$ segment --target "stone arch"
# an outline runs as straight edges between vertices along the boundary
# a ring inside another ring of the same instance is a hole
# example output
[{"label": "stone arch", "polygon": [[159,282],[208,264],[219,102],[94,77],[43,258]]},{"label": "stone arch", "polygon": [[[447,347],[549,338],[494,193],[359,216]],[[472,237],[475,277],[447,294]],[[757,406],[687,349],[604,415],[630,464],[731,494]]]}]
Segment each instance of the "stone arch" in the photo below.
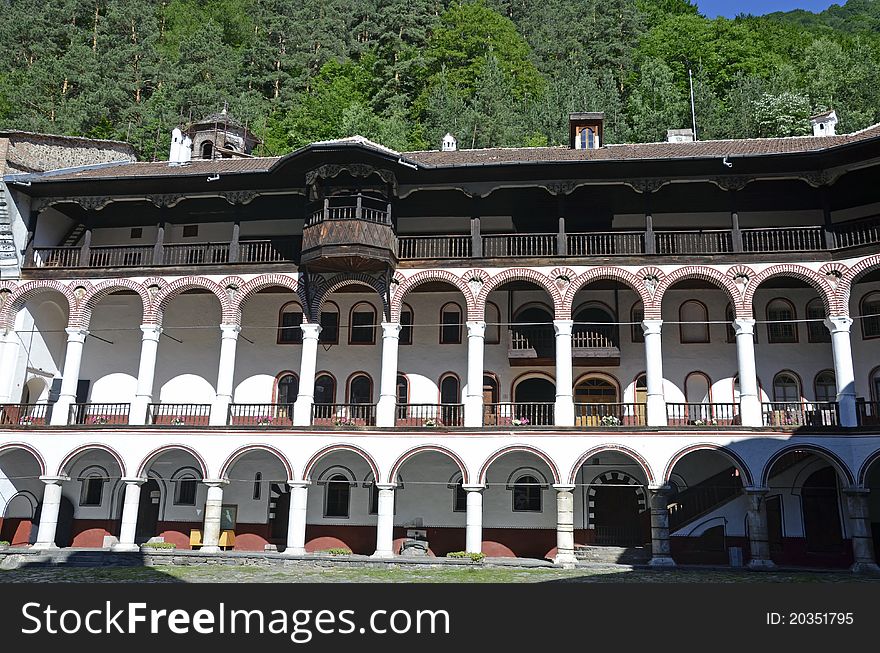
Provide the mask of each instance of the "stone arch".
[{"label": "stone arch", "polygon": [[643,279],[631,272],[622,268],[610,266],[602,266],[589,269],[574,278],[567,290],[565,298],[566,309],[570,315],[575,296],[582,288],[596,281],[617,281],[627,286],[639,295],[643,304],[646,318],[651,319],[653,316],[652,311],[655,301],[654,297],[649,291]]},{"label": "stone arch", "polygon": [[311,475],[316,465],[322,458],[331,453],[338,451],[348,451],[356,454],[362,457],[369,465],[374,475],[374,478],[379,478],[379,469],[373,457],[363,449],[355,445],[343,443],[342,444],[330,445],[321,449],[312,456],[306,464],[303,470],[302,479],[307,481],[311,480]]},{"label": "stone arch", "polygon": [[533,269],[521,268],[510,268],[490,277],[482,286],[475,300],[473,307],[473,319],[480,320],[484,319],[485,306],[488,296],[493,290],[510,281],[522,281],[534,283],[547,292],[553,300],[554,310],[554,319],[570,319],[570,307],[566,308],[561,291],[553,281],[543,274]]},{"label": "stone arch", "polygon": [[126,477],[127,473],[127,468],[121,455],[111,447],[100,443],[83,444],[67,454],[60,463],[56,476],[66,476],[67,473],[65,468],[72,464],[74,460],[87,451],[92,450],[100,450],[110,455],[114,460],[118,466],[122,477]]},{"label": "stone arch", "polygon": [[706,450],[716,452],[728,458],[733,465],[737,468],[742,475],[743,485],[747,487],[753,485],[753,477],[750,469],[744,460],[737,454],[728,448],[721,445],[710,443],[697,443],[683,448],[676,452],[667,463],[663,473],[662,482],[667,483],[670,481],[675,465],[682,459],[689,454],[697,451]]},{"label": "stone arch", "polygon": [[474,312],[475,308],[474,299],[470,288],[464,279],[450,272],[443,270],[424,270],[404,279],[397,287],[391,302],[391,313],[390,318],[392,322],[398,322],[404,300],[408,294],[418,286],[431,281],[439,281],[455,286],[463,295],[468,316]]},{"label": "stone arch", "polygon": [[553,478],[553,483],[559,485],[561,481],[558,467],[555,462],[549,455],[537,448],[526,445],[510,445],[496,451],[488,457],[479,470],[478,483],[485,484],[489,467],[500,458],[507,454],[515,452],[522,452],[534,455],[544,462],[550,468]]},{"label": "stone arch", "polygon": [[40,294],[47,292],[56,291],[67,299],[68,321],[70,326],[78,327],[78,301],[73,290],[69,285],[53,280],[38,280],[24,283],[13,290],[10,296],[0,309],[0,328],[10,329],[14,327],[16,315],[28,301]]},{"label": "stone arch", "polygon": [[607,484],[610,485],[619,485],[624,484],[633,486],[637,498],[639,509],[639,514],[645,512],[649,507],[647,495],[645,489],[639,481],[627,473],[616,469],[612,469],[600,473],[591,480],[587,487],[588,514],[590,515],[590,520],[591,528],[595,528],[595,522],[592,521],[596,510],[595,499],[597,492],[595,486]]},{"label": "stone arch", "polygon": [[839,476],[850,486],[854,486],[854,478],[848,466],[838,455],[827,449],[819,445],[807,443],[805,444],[794,444],[783,447],[774,453],[767,461],[762,469],[761,478],[761,487],[768,487],[770,473],[773,467],[778,460],[788,453],[799,450],[804,451],[808,451],[816,455],[825,459],[836,471]]},{"label": "stone arch", "polygon": [[868,456],[859,468],[857,479],[858,487],[864,487],[867,480],[867,475],[872,465],[874,465],[880,458],[880,450],[877,450]]},{"label": "stone arch", "polygon": [[321,285],[313,298],[311,303],[308,307],[311,321],[319,321],[321,307],[328,296],[338,289],[350,284],[362,285],[370,288],[376,292],[382,303],[384,319],[390,317],[390,309],[385,285],[378,279],[364,273],[336,275]]},{"label": "stone arch", "polygon": [[8,451],[15,450],[22,450],[32,455],[36,461],[40,469],[40,476],[46,475],[47,471],[45,460],[38,450],[28,444],[17,442],[11,442],[1,445],[0,446],[0,456]]},{"label": "stone arch", "polygon": [[575,485],[578,472],[586,461],[600,453],[609,451],[623,454],[633,459],[640,467],[645,475],[647,483],[650,485],[654,482],[654,475],[647,460],[634,450],[626,446],[614,444],[598,445],[592,448],[579,457],[570,470],[567,481],[567,485]]},{"label": "stone arch", "polygon": [[276,457],[283,466],[287,474],[287,480],[294,480],[293,468],[288,459],[281,451],[269,445],[263,444],[249,444],[239,448],[227,457],[220,469],[219,477],[222,479],[226,478],[230,469],[243,457],[249,453],[256,451],[260,451],[268,453]]},{"label": "stone arch", "polygon": [[403,464],[411,458],[420,453],[433,452],[445,455],[454,461],[462,472],[463,484],[467,485],[469,482],[469,473],[467,467],[459,456],[449,449],[438,445],[421,445],[410,449],[399,456],[392,466],[388,476],[389,482],[398,477],[399,471]]},{"label": "stone arch", "polygon": [[849,315],[849,303],[852,286],[859,277],[880,267],[880,255],[873,255],[862,259],[844,272],[839,281],[835,290],[834,302],[832,315]]},{"label": "stone arch", "polygon": [[190,447],[179,444],[169,444],[154,450],[144,457],[137,469],[137,477],[144,478],[148,469],[154,460],[163,454],[172,451],[181,451],[190,454],[196,461],[199,466],[203,479],[210,478],[207,464],[199,453]]},{"label": "stone arch", "polygon": [[[253,296],[262,290],[272,287],[284,287],[296,295],[304,309],[308,306],[300,276],[277,273],[256,276],[239,286],[232,308],[235,312],[238,322],[240,322],[243,307]],[[303,320],[309,320],[308,310],[304,310]]]},{"label": "stone arch", "polygon": [[130,279],[122,278],[102,282],[88,289],[85,295],[80,299],[77,311],[79,323],[85,328],[89,327],[94,309],[99,302],[114,291],[125,289],[131,290],[138,294],[142,303],[142,318],[146,317],[151,311],[151,299],[145,287],[141,284]]},{"label": "stone arch", "polygon": [[684,266],[676,269],[661,279],[654,293],[654,303],[658,311],[661,309],[665,292],[679,282],[690,279],[696,279],[708,282],[726,292],[735,310],[739,307],[742,301],[740,290],[729,276],[709,266]]},{"label": "stone arch", "polygon": [[830,315],[835,301],[835,292],[831,285],[816,272],[806,267],[795,264],[781,264],[768,267],[753,277],[744,292],[742,304],[742,315],[750,318],[753,314],[753,302],[754,294],[763,282],[773,277],[789,277],[798,279],[807,283],[816,291],[822,300],[826,314]]},{"label": "stone arch", "polygon": [[226,289],[218,283],[204,277],[182,277],[160,288],[153,299],[150,313],[144,317],[144,323],[161,324],[164,312],[171,300],[178,295],[188,290],[205,289],[216,296],[221,306],[221,323],[237,324],[237,312]]}]

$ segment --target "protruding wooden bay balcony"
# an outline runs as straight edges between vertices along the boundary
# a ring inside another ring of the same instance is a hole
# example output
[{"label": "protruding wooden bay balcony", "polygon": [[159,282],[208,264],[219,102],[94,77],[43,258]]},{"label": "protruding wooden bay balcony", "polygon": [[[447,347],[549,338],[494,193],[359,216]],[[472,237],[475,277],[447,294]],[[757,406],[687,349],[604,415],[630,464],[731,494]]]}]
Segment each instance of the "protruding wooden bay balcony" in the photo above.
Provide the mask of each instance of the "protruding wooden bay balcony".
[{"label": "protruding wooden bay balcony", "polygon": [[304,225],[301,263],[315,270],[376,271],[397,264],[397,240],[391,221],[391,207],[389,203],[358,194],[349,196],[337,196],[325,198],[321,207],[312,213]]}]

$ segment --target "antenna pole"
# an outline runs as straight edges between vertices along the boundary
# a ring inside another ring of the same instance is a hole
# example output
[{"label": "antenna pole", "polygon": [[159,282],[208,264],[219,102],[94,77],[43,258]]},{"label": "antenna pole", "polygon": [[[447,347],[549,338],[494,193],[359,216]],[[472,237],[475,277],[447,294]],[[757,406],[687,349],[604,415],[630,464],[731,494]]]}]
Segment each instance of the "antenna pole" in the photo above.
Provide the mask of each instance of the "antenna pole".
[{"label": "antenna pole", "polygon": [[688,72],[689,76],[690,94],[690,99],[692,114],[692,127],[695,141],[698,140],[697,135],[697,131],[695,113],[695,109],[694,94],[692,72],[689,66]]}]

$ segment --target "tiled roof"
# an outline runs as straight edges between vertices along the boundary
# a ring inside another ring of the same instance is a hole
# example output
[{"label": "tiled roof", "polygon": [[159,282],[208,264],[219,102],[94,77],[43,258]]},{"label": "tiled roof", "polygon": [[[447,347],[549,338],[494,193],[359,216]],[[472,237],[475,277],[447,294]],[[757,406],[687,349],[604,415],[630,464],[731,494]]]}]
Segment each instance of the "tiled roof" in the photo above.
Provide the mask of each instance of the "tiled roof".
[{"label": "tiled roof", "polygon": [[281,157],[256,157],[252,158],[238,158],[207,160],[194,160],[184,165],[171,166],[166,162],[145,162],[123,163],[95,168],[86,168],[70,171],[64,171],[60,174],[46,173],[45,177],[51,181],[79,180],[140,177],[171,177],[187,175],[202,175],[267,172]]}]

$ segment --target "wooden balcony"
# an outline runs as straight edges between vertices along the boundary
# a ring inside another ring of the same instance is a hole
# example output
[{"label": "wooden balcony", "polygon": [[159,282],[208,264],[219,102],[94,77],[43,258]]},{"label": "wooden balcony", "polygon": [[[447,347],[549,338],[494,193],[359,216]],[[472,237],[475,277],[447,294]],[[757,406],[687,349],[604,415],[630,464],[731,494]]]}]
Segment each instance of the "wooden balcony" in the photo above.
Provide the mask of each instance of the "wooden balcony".
[{"label": "wooden balcony", "polygon": [[396,265],[398,246],[391,220],[391,203],[381,203],[377,200],[361,195],[341,197],[325,198],[322,207],[312,213],[304,225],[301,263],[309,268],[320,271],[375,271]]}]

